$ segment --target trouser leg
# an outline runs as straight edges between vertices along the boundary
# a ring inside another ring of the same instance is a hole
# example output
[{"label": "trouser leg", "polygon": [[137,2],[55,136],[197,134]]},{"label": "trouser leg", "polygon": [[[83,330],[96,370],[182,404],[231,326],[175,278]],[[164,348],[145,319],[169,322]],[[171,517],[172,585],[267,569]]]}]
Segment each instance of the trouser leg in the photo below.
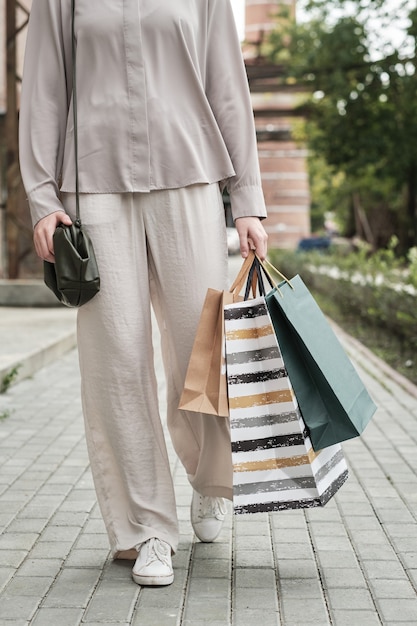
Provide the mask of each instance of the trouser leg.
[{"label": "trouser leg", "polygon": [[232,499],[232,469],[229,424],[227,418],[179,410],[178,405],[184,382],[195,334],[207,288],[224,289],[227,284],[227,245],[223,204],[218,185],[196,185],[182,189],[153,192],[152,199],[144,216],[148,240],[151,271],[151,286],[152,302],[161,328],[163,355],[167,381],[167,421],[174,447],[188,474],[193,487],[203,495],[220,496]]},{"label": "trouser leg", "polygon": [[[158,406],[157,389],[153,360],[147,246],[143,217],[143,208],[150,194],[82,195],[82,212],[83,222],[93,241],[101,278],[101,292],[78,311],[78,339],[82,385],[82,395],[88,450],[98,499],[108,533],[113,554],[129,550],[151,537],[157,537],[168,542],[175,552],[178,540],[178,529],[172,480]],[[73,213],[73,195],[67,197],[67,203]]]}]

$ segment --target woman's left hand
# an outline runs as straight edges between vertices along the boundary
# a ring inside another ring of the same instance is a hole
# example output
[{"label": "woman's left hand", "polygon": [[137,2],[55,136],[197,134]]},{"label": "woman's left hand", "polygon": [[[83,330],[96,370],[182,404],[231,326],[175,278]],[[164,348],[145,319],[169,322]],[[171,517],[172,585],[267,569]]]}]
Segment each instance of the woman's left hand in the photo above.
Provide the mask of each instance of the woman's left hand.
[{"label": "woman's left hand", "polygon": [[240,243],[240,250],[243,258],[247,257],[250,249],[255,250],[257,255],[263,260],[266,258],[267,250],[267,242],[268,236],[262,224],[261,220],[257,217],[241,217],[236,219],[235,225],[239,235]]}]

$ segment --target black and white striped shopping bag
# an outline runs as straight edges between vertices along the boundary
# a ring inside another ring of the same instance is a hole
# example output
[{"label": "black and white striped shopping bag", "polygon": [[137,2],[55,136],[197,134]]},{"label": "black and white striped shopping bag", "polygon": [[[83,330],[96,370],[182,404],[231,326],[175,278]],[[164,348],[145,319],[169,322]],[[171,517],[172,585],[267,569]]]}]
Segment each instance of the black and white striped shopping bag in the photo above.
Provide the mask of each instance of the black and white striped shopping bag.
[{"label": "black and white striped shopping bag", "polygon": [[225,329],[227,376],[231,430],[233,469],[234,513],[252,513],[321,506],[327,503],[346,480],[348,471],[341,447],[338,443],[315,453],[313,449],[284,364],[265,300],[263,296],[258,298],[225,306]]}]

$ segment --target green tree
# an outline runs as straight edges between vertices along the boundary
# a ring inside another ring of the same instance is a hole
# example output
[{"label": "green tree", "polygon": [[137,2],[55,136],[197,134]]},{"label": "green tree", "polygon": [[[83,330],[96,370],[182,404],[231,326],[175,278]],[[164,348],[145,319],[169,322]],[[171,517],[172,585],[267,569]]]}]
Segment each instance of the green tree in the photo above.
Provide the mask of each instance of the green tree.
[{"label": "green tree", "polygon": [[[417,243],[417,80],[415,72],[417,29],[417,10],[409,8],[410,2],[388,3],[378,0],[310,0],[305,7],[309,21],[298,23],[281,15],[276,28],[270,37],[267,53],[273,61],[286,67],[286,80],[305,84],[311,96],[302,104],[306,115],[305,138],[311,151],[311,174],[313,181],[313,202],[328,210],[328,198],[333,198],[346,230],[353,223],[347,205],[354,212],[356,228],[376,247],[386,244],[394,232],[399,236],[402,251]],[[397,21],[401,38],[396,46],[386,37],[386,24],[391,24],[390,33]],[[322,174],[325,165],[327,181],[337,181],[336,189],[327,189],[313,180]],[[324,165],[318,168],[316,160]]]}]

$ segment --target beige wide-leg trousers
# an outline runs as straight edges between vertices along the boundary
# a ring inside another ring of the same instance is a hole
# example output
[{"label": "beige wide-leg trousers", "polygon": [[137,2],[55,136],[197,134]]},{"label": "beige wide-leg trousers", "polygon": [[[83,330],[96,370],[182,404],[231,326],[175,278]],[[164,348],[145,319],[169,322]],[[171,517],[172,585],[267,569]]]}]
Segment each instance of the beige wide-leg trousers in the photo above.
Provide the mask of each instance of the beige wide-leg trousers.
[{"label": "beige wide-leg trousers", "polygon": [[[173,190],[154,191],[149,193],[101,194],[81,194],[81,218],[93,241],[101,277],[101,292],[80,309],[78,315],[78,341],[82,386],[82,397],[88,450],[98,499],[108,534],[113,556],[135,556],[135,547],[152,537],[157,537],[169,543],[175,553],[178,541],[178,527],[173,486],[159,411],[153,356],[151,320],[151,303],[154,309],[161,333],[163,358],[167,382],[167,422],[175,450],[183,464],[194,488],[202,494],[232,498],[232,470],[228,419],[177,410],[196,329],[207,288],[224,289],[227,282],[227,248],[223,206],[218,184],[204,184]],[[73,194],[64,194],[64,203],[69,214],[74,217],[75,199]]]}]

